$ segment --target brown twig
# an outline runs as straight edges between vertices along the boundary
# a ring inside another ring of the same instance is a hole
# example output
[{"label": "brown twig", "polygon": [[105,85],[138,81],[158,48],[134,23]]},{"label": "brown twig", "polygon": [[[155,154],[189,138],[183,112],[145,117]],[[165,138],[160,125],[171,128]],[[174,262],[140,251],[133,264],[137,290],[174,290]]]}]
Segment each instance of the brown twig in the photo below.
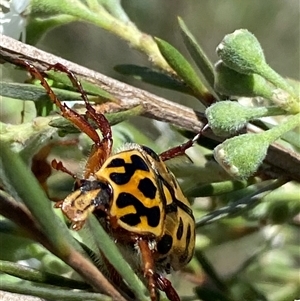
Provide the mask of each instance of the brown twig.
[{"label": "brown twig", "polygon": [[[51,65],[58,63],[62,64],[84,79],[99,86],[120,100],[120,105],[126,107],[131,107],[135,105],[142,105],[144,111],[143,115],[158,120],[164,121],[193,132],[199,132],[206,122],[204,114],[187,107],[167,100],[163,98],[108,77],[102,74],[43,51],[34,47],[20,42],[6,36],[0,35],[0,59],[10,62],[15,64],[15,59],[21,59],[26,60],[33,64],[43,72]],[[286,148],[277,144],[272,144],[265,160],[272,168],[268,171],[273,177],[283,176],[300,181],[300,155]],[[217,137],[208,129],[204,135],[217,141],[222,141]],[[258,127],[251,126],[251,132],[261,131]]]},{"label": "brown twig", "polygon": [[122,106],[130,107],[134,105],[142,104],[144,108],[146,116],[171,123],[177,126],[197,132],[202,128],[205,123],[204,114],[193,110],[184,106],[169,101],[163,98],[108,77],[102,74],[66,60],[26,44],[20,42],[6,36],[0,35],[0,58],[15,64],[15,59],[21,59],[26,60],[33,64],[41,71],[47,70],[49,66],[58,63],[62,64],[84,79],[97,85],[113,95],[120,100]]},{"label": "brown twig", "polygon": [[59,257],[72,267],[76,271],[92,286],[94,287],[96,292],[102,292],[104,287],[107,294],[108,293],[115,301],[127,301],[113,286],[98,269],[94,266],[92,262],[90,261],[72,247],[69,254],[66,258],[61,257],[60,254],[48,239],[40,228],[27,208],[21,203],[16,201],[4,191],[0,190],[0,214],[11,220],[25,231],[28,236],[34,240],[40,243],[51,252]]}]

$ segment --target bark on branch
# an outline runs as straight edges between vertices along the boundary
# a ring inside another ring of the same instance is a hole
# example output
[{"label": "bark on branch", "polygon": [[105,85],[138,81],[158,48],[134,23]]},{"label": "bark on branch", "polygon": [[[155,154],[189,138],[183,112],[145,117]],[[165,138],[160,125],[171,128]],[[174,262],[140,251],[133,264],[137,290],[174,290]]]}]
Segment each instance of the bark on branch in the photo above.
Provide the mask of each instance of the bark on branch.
[{"label": "bark on branch", "polygon": [[[177,104],[143,90],[118,81],[102,74],[46,52],[8,37],[0,35],[0,59],[6,61],[13,63],[16,58],[26,60],[33,64],[42,71],[47,69],[51,65],[57,63],[61,63],[78,75],[90,82],[96,84],[119,99],[121,106],[128,107],[135,105],[142,105],[144,110],[143,115],[158,120],[167,122],[179,127],[195,132],[199,132],[206,122],[204,114],[182,105]],[[265,162],[270,165],[270,169],[266,171],[272,177],[284,176],[288,178],[300,181],[300,155],[278,144],[275,143],[270,146]],[[209,130],[205,132],[205,136],[217,141],[221,141],[220,137],[217,137]],[[256,132],[262,131],[257,127],[251,125],[247,131]]]}]

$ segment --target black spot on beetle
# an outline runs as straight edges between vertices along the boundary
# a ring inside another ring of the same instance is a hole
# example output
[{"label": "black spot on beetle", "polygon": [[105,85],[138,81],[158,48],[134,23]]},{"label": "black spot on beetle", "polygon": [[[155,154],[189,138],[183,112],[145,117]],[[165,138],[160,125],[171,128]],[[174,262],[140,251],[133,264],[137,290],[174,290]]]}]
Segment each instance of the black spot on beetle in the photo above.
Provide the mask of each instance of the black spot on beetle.
[{"label": "black spot on beetle", "polygon": [[139,170],[149,171],[149,168],[144,160],[140,156],[136,155],[133,155],[130,157],[132,162],[130,163],[126,163],[124,159],[118,158],[113,159],[107,166],[107,168],[124,167],[125,170],[124,173],[120,173],[114,172],[110,174],[110,179],[115,183],[118,185],[123,185],[128,183],[136,171]]},{"label": "black spot on beetle", "polygon": [[186,213],[194,220],[193,212],[192,209],[182,202],[176,199],[176,203],[178,206],[179,207]]},{"label": "black spot on beetle", "polygon": [[166,234],[165,233],[157,244],[157,249],[160,254],[167,254],[170,250],[171,248],[173,243],[173,239],[171,235]]},{"label": "black spot on beetle", "polygon": [[94,180],[94,181],[83,179],[79,179],[81,180],[76,180],[74,186],[74,190],[80,189],[82,192],[86,192],[98,189],[108,189],[108,184],[102,181]]},{"label": "black spot on beetle", "polygon": [[125,165],[125,160],[121,158],[116,158],[112,160],[111,161],[107,166],[108,168],[115,167],[121,167]]},{"label": "black spot on beetle", "polygon": [[159,157],[153,150],[146,146],[142,146],[142,149],[151,157],[155,160],[155,161],[160,162],[160,158]]},{"label": "black spot on beetle", "polygon": [[174,191],[173,193],[171,192],[174,203],[176,203],[176,205],[180,208],[193,219],[194,219],[193,212],[191,208],[184,203],[177,199],[175,196]]},{"label": "black spot on beetle", "polygon": [[190,217],[194,219],[192,209],[182,202],[176,198],[174,188],[162,177],[160,177],[160,179],[163,183],[163,184],[169,191],[171,195],[172,199],[173,202],[170,204],[166,206],[166,213],[177,212],[177,207],[181,208],[184,212],[188,214]]},{"label": "black spot on beetle", "polygon": [[142,202],[137,199],[136,197],[129,193],[124,193],[124,192],[119,194],[116,201],[116,205],[120,208],[124,208],[131,205],[135,208],[136,212],[137,213],[132,213],[126,214],[120,218],[122,221],[130,226],[136,226],[141,222],[141,218],[142,216],[146,216],[148,224],[151,227],[156,227],[159,225],[160,219],[160,210],[158,206],[154,206],[149,208],[144,206]]},{"label": "black spot on beetle", "polygon": [[191,225],[189,224],[187,229],[185,250],[181,256],[180,257],[180,261],[185,262],[187,261],[189,255],[188,250],[190,242],[192,232],[191,231]]},{"label": "black spot on beetle", "polygon": [[166,209],[165,210],[166,214],[174,213],[175,211],[175,214],[178,210],[177,205],[175,202],[171,202],[173,203],[166,205]]},{"label": "black spot on beetle", "polygon": [[141,179],[138,185],[138,188],[143,194],[146,198],[154,199],[156,195],[157,188],[156,187],[153,183],[149,178],[143,178],[145,179]]},{"label": "black spot on beetle", "polygon": [[182,238],[183,232],[183,222],[181,216],[180,219],[176,234],[177,239],[180,240]]},{"label": "black spot on beetle", "polygon": [[190,242],[191,236],[191,226],[189,223],[186,236],[186,245],[188,246]]},{"label": "black spot on beetle", "polygon": [[130,226],[134,226],[138,225],[141,221],[140,216],[136,214],[127,214],[123,216],[120,219],[126,224]]}]

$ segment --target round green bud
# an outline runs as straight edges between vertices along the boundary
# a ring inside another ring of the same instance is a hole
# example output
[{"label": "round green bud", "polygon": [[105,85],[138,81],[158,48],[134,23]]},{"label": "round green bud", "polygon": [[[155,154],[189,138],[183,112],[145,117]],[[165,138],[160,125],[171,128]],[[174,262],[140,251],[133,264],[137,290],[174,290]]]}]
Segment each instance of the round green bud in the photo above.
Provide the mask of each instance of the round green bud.
[{"label": "round green bud", "polygon": [[259,42],[254,35],[245,29],[240,29],[235,31],[231,34],[226,35],[223,40],[217,48],[217,54],[228,67],[240,73],[247,74],[257,73],[259,74],[258,70],[266,64],[264,54]]},{"label": "round green bud", "polygon": [[290,84],[277,73],[266,63],[262,48],[254,35],[245,29],[240,29],[231,34],[225,36],[223,40],[217,48],[217,53],[226,66],[242,74],[258,74],[274,85],[274,86],[288,92],[293,97],[297,98],[296,92]]},{"label": "round green bud", "polygon": [[243,180],[249,177],[255,173],[261,164],[265,157],[269,146],[269,142],[265,139],[264,135],[256,134],[246,134],[238,136],[226,140],[226,141],[216,147],[214,151],[214,156],[216,160],[230,175],[239,180]]},{"label": "round green bud", "polygon": [[238,103],[233,101],[223,101],[215,103],[206,109],[205,114],[208,120],[208,124],[216,136],[229,136],[237,132],[246,125],[248,121],[247,114],[247,109]]},{"label": "round green bud", "polygon": [[228,139],[214,149],[214,155],[217,162],[231,175],[239,180],[245,179],[254,174],[266,156],[269,145],[279,138],[285,133],[293,129],[300,124],[300,113],[287,117],[283,123],[281,123],[269,130],[258,134],[245,134]]},{"label": "round green bud", "polygon": [[224,137],[229,136],[234,134],[243,128],[250,121],[261,117],[279,115],[283,114],[285,112],[281,109],[276,107],[246,107],[234,101],[221,101],[212,105],[206,109],[205,113],[208,120],[209,125],[215,135]]}]

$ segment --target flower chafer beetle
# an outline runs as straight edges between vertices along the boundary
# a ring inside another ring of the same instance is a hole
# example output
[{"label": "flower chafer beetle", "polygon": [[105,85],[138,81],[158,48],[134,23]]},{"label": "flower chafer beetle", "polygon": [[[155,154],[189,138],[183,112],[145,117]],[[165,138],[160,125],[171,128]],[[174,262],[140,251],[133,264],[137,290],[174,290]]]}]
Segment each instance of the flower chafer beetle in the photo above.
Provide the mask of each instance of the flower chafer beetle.
[{"label": "flower chafer beetle", "polygon": [[[189,262],[193,255],[195,244],[195,221],[189,202],[183,193],[175,177],[163,162],[186,152],[184,151],[192,146],[199,137],[200,133],[190,140],[183,144],[170,149],[158,155],[148,147],[136,144],[128,144],[118,153],[112,154],[113,141],[111,127],[105,116],[94,109],[88,101],[87,96],[75,75],[60,63],[51,67],[66,73],[74,85],[81,94],[85,103],[86,111],[85,118],[59,100],[40,72],[32,65],[25,62],[26,67],[32,76],[40,80],[42,85],[46,90],[51,100],[60,110],[62,116],[70,121],[93,141],[92,151],[86,163],[82,180],[77,178],[74,174],[65,168],[62,163],[54,160],[52,164],[53,168],[69,173],[75,178],[75,189],[64,200],[57,203],[55,207],[59,207],[72,223],[72,229],[80,230],[91,212],[100,218],[105,218],[105,227],[107,231],[115,241],[121,244],[130,246],[133,252],[137,252],[140,259],[140,270],[147,279],[151,301],[157,301],[157,288],[165,292],[170,301],[180,300],[178,295],[168,279],[162,276],[164,272],[168,273],[172,270],[179,270]],[[102,139],[90,123],[88,119],[92,120],[102,132]]]}]

